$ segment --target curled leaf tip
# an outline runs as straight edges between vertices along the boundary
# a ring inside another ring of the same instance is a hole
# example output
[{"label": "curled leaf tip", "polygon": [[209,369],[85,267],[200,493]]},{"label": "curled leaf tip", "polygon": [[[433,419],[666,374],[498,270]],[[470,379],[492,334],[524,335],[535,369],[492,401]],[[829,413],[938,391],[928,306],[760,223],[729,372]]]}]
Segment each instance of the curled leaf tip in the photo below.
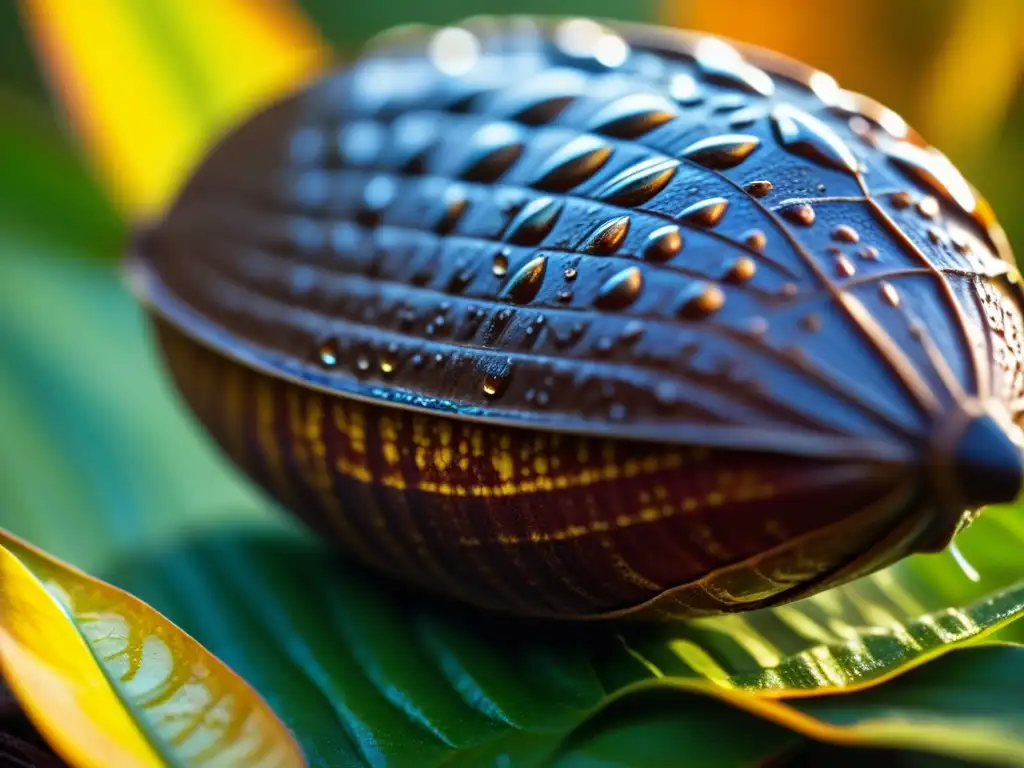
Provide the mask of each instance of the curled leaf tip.
[{"label": "curled leaf tip", "polygon": [[194,640],[147,605],[128,594],[56,560],[0,529],[0,671],[28,716],[57,752],[75,768],[186,766],[267,766],[298,768],[307,764],[292,736],[257,693]]}]

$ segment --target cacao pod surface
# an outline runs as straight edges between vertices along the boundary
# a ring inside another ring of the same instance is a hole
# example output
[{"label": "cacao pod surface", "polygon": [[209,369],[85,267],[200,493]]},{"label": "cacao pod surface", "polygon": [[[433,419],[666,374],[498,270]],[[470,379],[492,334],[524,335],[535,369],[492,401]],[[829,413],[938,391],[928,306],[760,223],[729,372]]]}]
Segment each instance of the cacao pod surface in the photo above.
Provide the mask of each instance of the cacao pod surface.
[{"label": "cacao pod surface", "polygon": [[166,359],[183,395],[231,457],[279,500],[358,559],[390,576],[469,602],[505,612],[552,617],[689,616],[746,610],[796,598],[868,573],[911,553],[941,549],[986,504],[1014,499],[1021,487],[1022,295],[1013,256],[987,205],[945,157],[928,145],[894,113],[792,60],[700,34],[582,20],[481,19],[443,30],[406,29],[384,37],[357,61],[249,119],[215,146],[165,217],[140,235],[127,262],[134,287],[153,314]]}]

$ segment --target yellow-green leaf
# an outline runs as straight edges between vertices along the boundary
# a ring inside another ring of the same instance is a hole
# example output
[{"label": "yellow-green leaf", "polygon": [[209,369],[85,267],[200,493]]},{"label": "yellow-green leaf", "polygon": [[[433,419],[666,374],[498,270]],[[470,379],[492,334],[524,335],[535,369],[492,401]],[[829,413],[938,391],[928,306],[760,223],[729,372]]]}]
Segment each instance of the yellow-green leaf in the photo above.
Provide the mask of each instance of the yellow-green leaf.
[{"label": "yellow-green leaf", "polygon": [[[793,700],[774,700],[719,690],[715,697],[762,719],[820,741],[850,747],[881,747],[934,753],[979,764],[1014,766],[1024,765],[1024,706],[1006,703],[1019,701],[1024,678],[1024,647],[994,644],[960,649],[931,664],[901,675],[888,684],[842,695]],[[577,755],[597,743],[616,747],[607,737],[614,727],[619,733],[630,720],[648,725],[657,717],[662,723],[701,717],[698,713],[680,711],[693,703],[693,693],[708,693],[700,684],[668,678],[638,684],[619,692],[562,743],[562,754]],[[556,768],[585,764],[555,760]]]},{"label": "yellow-green leaf", "polygon": [[32,720],[59,753],[76,768],[157,768],[161,766],[305,766],[299,746],[263,700],[243,681],[186,634],[148,606],[124,592],[65,565],[0,529],[0,671]]},{"label": "yellow-green leaf", "polygon": [[287,0],[178,0],[91,0],[82,3],[63,0],[20,0],[23,15],[53,86],[115,201],[131,216],[152,216],[167,202],[211,138],[235,119],[310,77],[324,67],[328,51],[316,32]]}]

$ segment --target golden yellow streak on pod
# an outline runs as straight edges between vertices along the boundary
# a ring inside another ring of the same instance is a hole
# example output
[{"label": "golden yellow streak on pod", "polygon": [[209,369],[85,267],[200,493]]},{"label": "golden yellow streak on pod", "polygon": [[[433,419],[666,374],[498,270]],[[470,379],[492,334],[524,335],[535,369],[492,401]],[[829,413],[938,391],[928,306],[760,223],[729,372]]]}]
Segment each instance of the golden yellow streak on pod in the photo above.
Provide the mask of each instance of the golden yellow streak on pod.
[{"label": "golden yellow streak on pod", "polygon": [[60,562],[0,528],[0,671],[26,713],[55,750],[74,768],[146,768],[169,764],[298,767],[307,765],[297,742],[256,692],[193,639],[147,605],[128,594]]},{"label": "golden yellow streak on pod", "polygon": [[155,215],[169,200],[214,134],[224,129],[231,121],[303,82],[325,67],[329,50],[311,26],[288,0],[205,0],[200,6],[189,0],[95,0],[74,3],[63,0],[19,0],[23,18],[54,89],[112,197],[128,216],[139,218]]}]

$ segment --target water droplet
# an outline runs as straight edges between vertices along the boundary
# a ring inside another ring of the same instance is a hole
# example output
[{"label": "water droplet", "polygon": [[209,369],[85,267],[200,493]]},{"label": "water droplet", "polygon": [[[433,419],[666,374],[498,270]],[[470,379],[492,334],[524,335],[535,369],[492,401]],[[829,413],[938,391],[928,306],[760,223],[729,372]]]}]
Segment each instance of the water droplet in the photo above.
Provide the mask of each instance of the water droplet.
[{"label": "water droplet", "polygon": [[879,250],[873,246],[863,246],[858,252],[858,256],[863,259],[871,261],[877,261],[879,257]]},{"label": "water droplet", "polygon": [[573,295],[572,291],[567,290],[563,290],[558,293],[556,297],[559,302],[564,303],[569,303],[573,300]]},{"label": "water droplet", "polygon": [[356,365],[358,370],[362,372],[365,372],[369,370],[371,365],[370,360],[368,356],[364,354],[359,354],[356,361]]},{"label": "water droplet", "polygon": [[381,372],[384,376],[389,376],[394,372],[397,362],[398,345],[391,343],[380,357],[379,363]]},{"label": "water droplet", "polygon": [[764,96],[771,96],[774,92],[774,84],[770,76],[760,69],[746,62],[737,49],[725,41],[711,37],[705,37],[697,42],[694,53],[698,66],[709,81],[732,87],[737,87],[750,92]]},{"label": "water droplet", "polygon": [[956,168],[944,155],[933,149],[925,149],[906,142],[894,142],[887,146],[886,151],[892,163],[946,199],[962,208],[966,213],[973,213],[977,206],[977,200],[968,183]]},{"label": "water droplet", "polygon": [[364,226],[371,227],[376,226],[380,221],[383,213],[394,200],[397,195],[397,185],[392,177],[385,175],[378,175],[371,179],[366,185],[363,191],[362,206],[356,217],[358,222]]},{"label": "water droplet", "polygon": [[323,342],[319,348],[318,353],[318,358],[323,366],[329,368],[336,366],[339,360],[339,351],[337,342],[333,339],[328,339]]},{"label": "water droplet", "polygon": [[743,256],[737,259],[725,275],[725,281],[737,284],[745,283],[752,279],[756,274],[757,266],[756,262],[750,257]]},{"label": "water droplet", "polygon": [[629,46],[621,36],[610,33],[602,36],[598,41],[593,54],[596,61],[605,67],[614,68],[621,66],[628,60],[631,50]]},{"label": "water droplet", "polygon": [[493,182],[500,178],[521,156],[523,149],[521,129],[512,123],[496,122],[483,126],[472,135],[461,175],[466,180],[478,182]]},{"label": "water droplet", "polygon": [[662,191],[675,175],[679,162],[673,159],[657,158],[650,158],[634,165],[619,173],[609,181],[596,193],[596,197],[604,202],[625,207],[634,207],[645,203]]},{"label": "water droplet", "polygon": [[856,272],[856,268],[853,262],[849,260],[846,256],[839,256],[836,261],[836,274],[841,277],[852,277]]},{"label": "water droplet", "polygon": [[418,175],[426,172],[430,153],[438,137],[438,128],[437,121],[423,114],[413,112],[398,116],[392,125],[391,142],[392,164],[402,173],[410,175]]},{"label": "water droplet", "polygon": [[483,380],[482,389],[485,396],[491,399],[497,399],[506,391],[511,379],[511,369],[512,361],[507,359],[498,370],[490,370],[486,372]]},{"label": "water droplet", "polygon": [[773,183],[767,180],[755,180],[744,185],[744,189],[747,193],[756,198],[763,198],[773,190]]},{"label": "water droplet", "polygon": [[750,319],[747,325],[747,332],[754,337],[762,337],[767,333],[768,327],[768,321],[763,317],[755,316]]},{"label": "water droplet", "polygon": [[710,228],[719,224],[728,209],[729,202],[726,198],[715,197],[700,201],[689,206],[679,213],[677,218],[684,223],[694,226]]},{"label": "water droplet", "polygon": [[619,138],[633,139],[643,135],[674,119],[678,114],[674,105],[659,95],[650,93],[634,93],[617,99],[599,111],[588,123],[588,130]]},{"label": "water droplet", "polygon": [[852,227],[848,225],[839,225],[833,229],[831,236],[833,240],[854,244],[859,243],[860,239],[859,233]]},{"label": "water droplet", "polygon": [[645,330],[644,324],[638,320],[630,320],[623,328],[620,334],[620,340],[626,344],[632,344],[639,340]]},{"label": "water droplet", "polygon": [[621,216],[603,223],[583,239],[578,248],[581,252],[596,255],[609,255],[617,251],[624,241],[631,225],[629,216]]},{"label": "water droplet", "polygon": [[894,193],[890,196],[891,203],[895,209],[900,210],[908,208],[913,202],[911,194],[905,191]]},{"label": "water droplet", "polygon": [[958,253],[966,255],[971,253],[972,249],[965,233],[959,230],[953,230],[950,234],[951,241],[954,248]]},{"label": "water droplet", "polygon": [[764,117],[767,113],[761,106],[751,106],[740,110],[731,115],[729,119],[729,123],[730,127],[739,129],[744,128],[748,128],[758,120]]},{"label": "water droplet", "polygon": [[880,284],[880,291],[883,298],[889,305],[895,308],[900,306],[901,301],[900,296],[896,288],[889,281],[882,281]]},{"label": "water droplet", "polygon": [[853,153],[839,135],[824,123],[807,113],[788,104],[780,104],[772,111],[772,121],[780,143],[788,150],[805,158],[833,168],[854,174],[858,172],[859,164]]},{"label": "water droplet", "polygon": [[660,263],[668,261],[682,251],[684,243],[679,227],[675,225],[666,225],[652,232],[647,239],[647,243],[644,252],[644,258],[649,261]]},{"label": "water droplet", "polygon": [[434,226],[434,230],[437,234],[444,235],[451,233],[455,228],[468,207],[468,202],[465,188],[459,185],[452,185],[446,191],[442,203],[442,210]]},{"label": "water droplet", "polygon": [[734,112],[744,107],[747,103],[747,99],[743,95],[733,93],[724,95],[715,100],[711,107],[713,113],[723,113]]},{"label": "water droplet", "polygon": [[820,316],[816,314],[808,314],[801,319],[800,324],[803,329],[811,333],[817,333],[822,328],[822,320]]},{"label": "water droplet", "polygon": [[812,206],[806,203],[798,203],[786,206],[779,210],[780,214],[789,221],[804,226],[810,226],[816,221],[816,215]]},{"label": "water droplet", "polygon": [[511,243],[519,245],[537,245],[549,234],[554,227],[562,211],[562,203],[550,197],[540,197],[531,201],[522,208],[510,224],[504,235],[504,239]]},{"label": "water droplet", "polygon": [[670,407],[676,405],[680,398],[681,394],[679,386],[674,382],[662,380],[655,385],[654,394],[657,404],[663,407]]},{"label": "water droplet", "polygon": [[946,243],[948,238],[942,230],[934,226],[928,228],[927,233],[930,241],[934,244],[938,245]]},{"label": "water droplet", "polygon": [[424,357],[420,354],[414,354],[410,360],[412,367],[417,370],[422,369],[425,363]]},{"label": "water droplet", "polygon": [[554,40],[559,49],[569,56],[576,58],[589,58],[593,56],[602,38],[609,34],[608,30],[598,22],[587,18],[573,18],[560,22],[554,32]]},{"label": "water droplet", "polygon": [[440,30],[434,34],[429,43],[427,52],[431,61],[440,72],[453,77],[458,77],[469,73],[479,61],[481,48],[479,39],[465,28],[449,27]]},{"label": "water droplet", "polygon": [[625,405],[621,403],[614,403],[609,408],[609,418],[614,421],[621,421],[625,419],[627,414],[627,410]]},{"label": "water droplet", "polygon": [[725,305],[725,295],[719,287],[713,284],[703,283],[695,283],[688,288],[684,290],[679,299],[677,314],[681,317],[687,319],[702,319],[718,311]]},{"label": "water droplet", "polygon": [[780,298],[787,300],[795,298],[799,291],[798,285],[792,282],[787,282],[782,285],[779,290],[779,294]]},{"label": "water droplet", "polygon": [[549,403],[550,399],[550,393],[543,390],[536,393],[534,400],[535,404],[540,407],[544,407]]},{"label": "water droplet", "polygon": [[497,277],[501,277],[507,274],[509,262],[509,257],[512,249],[504,248],[495,254],[493,258],[492,273]]},{"label": "water droplet", "polygon": [[702,101],[702,96],[696,79],[688,73],[677,73],[669,80],[669,92],[672,98],[684,106],[694,106]]},{"label": "water droplet", "polygon": [[492,108],[493,114],[506,114],[518,122],[529,125],[541,125],[551,122],[569,106],[575,98],[584,93],[590,82],[584,73],[575,69],[554,67],[542,71],[513,85],[504,91],[500,91]]},{"label": "water droplet", "polygon": [[955,562],[960,568],[966,577],[973,582],[980,582],[981,578],[980,574],[964,556],[956,542],[952,542],[949,546],[949,550],[952,557]]},{"label": "water droplet", "polygon": [[[603,336],[598,339],[595,345],[595,351],[601,356],[608,356],[615,347],[615,339],[610,336]],[[612,395],[609,392],[607,396]]]},{"label": "water droplet", "polygon": [[578,277],[578,272],[576,268],[572,267],[568,267],[563,271],[564,278],[568,281],[573,281]]},{"label": "water droplet", "polygon": [[355,167],[370,167],[378,160],[386,144],[386,140],[384,128],[376,122],[371,120],[357,120],[350,123],[343,128],[338,136],[338,148],[341,158],[348,164]]},{"label": "water droplet", "polygon": [[501,295],[516,304],[525,304],[535,298],[542,284],[547,264],[547,256],[538,256],[527,263],[517,271],[509,281]]},{"label": "water droplet", "polygon": [[767,244],[767,238],[764,232],[760,230],[751,230],[744,235],[744,243],[750,248],[758,252],[763,252]]},{"label": "water droplet", "polygon": [[877,146],[878,141],[875,132],[874,126],[867,120],[860,116],[852,116],[848,122],[848,126],[853,134],[860,138],[862,142],[873,147]]},{"label": "water droplet", "polygon": [[539,168],[533,186],[539,189],[555,192],[566,192],[590,178],[607,163],[612,153],[612,148],[608,143],[597,137],[585,134],[577,137],[551,155]]},{"label": "water droplet", "polygon": [[595,300],[595,306],[601,309],[612,310],[620,310],[634,303],[641,293],[643,286],[643,274],[638,267],[633,266],[625,269],[610,277],[601,287]]},{"label": "water droplet", "polygon": [[755,136],[744,134],[724,134],[705,138],[692,143],[681,152],[682,156],[691,161],[709,169],[722,170],[732,168],[740,164],[750,156],[760,145],[760,140]]},{"label": "water droplet", "polygon": [[923,217],[930,219],[934,219],[938,217],[940,213],[940,206],[938,200],[934,197],[929,195],[922,198],[917,204],[918,213]]}]

